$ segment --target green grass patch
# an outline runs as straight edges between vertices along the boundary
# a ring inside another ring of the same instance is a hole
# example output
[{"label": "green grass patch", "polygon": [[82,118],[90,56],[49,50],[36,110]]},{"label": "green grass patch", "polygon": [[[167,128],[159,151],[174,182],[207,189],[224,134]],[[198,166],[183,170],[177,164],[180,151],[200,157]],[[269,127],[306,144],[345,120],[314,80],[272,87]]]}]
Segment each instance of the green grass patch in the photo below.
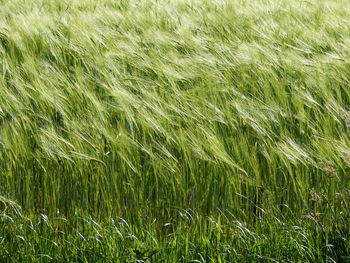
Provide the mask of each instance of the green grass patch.
[{"label": "green grass patch", "polygon": [[265,262],[349,262],[350,214],[349,200],[350,182],[350,66],[348,59],[350,51],[349,2],[344,0],[300,1],[276,0],[223,1],[89,0],[57,1],[0,0],[0,260],[24,262]]}]

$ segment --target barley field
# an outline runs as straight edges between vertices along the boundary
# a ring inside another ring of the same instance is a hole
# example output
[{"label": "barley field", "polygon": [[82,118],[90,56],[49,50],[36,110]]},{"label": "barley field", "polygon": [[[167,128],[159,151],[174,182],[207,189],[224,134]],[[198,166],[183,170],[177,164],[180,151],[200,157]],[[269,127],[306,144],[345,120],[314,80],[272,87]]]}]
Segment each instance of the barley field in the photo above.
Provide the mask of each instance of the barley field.
[{"label": "barley field", "polygon": [[350,2],[345,0],[78,0],[0,0],[0,262],[312,262],[350,262]]}]

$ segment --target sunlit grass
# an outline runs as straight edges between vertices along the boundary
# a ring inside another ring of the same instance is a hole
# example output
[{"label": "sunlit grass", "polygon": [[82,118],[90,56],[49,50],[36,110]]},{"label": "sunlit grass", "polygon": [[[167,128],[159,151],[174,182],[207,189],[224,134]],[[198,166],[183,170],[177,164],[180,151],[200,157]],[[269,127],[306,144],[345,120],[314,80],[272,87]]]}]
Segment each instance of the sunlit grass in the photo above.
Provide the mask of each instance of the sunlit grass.
[{"label": "sunlit grass", "polygon": [[[175,262],[258,261],[289,260],[295,262],[346,261],[349,253],[350,96],[349,57],[350,48],[349,1],[289,1],[285,0],[233,1],[130,1],[84,1],[50,1],[0,0],[0,213],[0,246],[0,256],[5,259],[34,261],[49,260],[84,262],[83,254],[90,250],[86,260],[93,261],[104,256],[106,261],[146,260],[136,255],[126,256],[125,251],[134,249],[141,244],[148,249],[154,247],[161,252],[146,256],[153,262]],[[98,233],[111,230],[111,219],[121,218],[130,225],[123,235],[135,235],[141,243],[118,238],[118,232],[101,237],[101,243],[79,237],[91,235],[94,240],[99,239]],[[226,229],[212,240],[213,227],[209,218]],[[238,225],[247,230],[242,237],[236,234]],[[181,219],[186,210],[192,215],[188,221]],[[57,234],[63,226],[65,235]]]}]

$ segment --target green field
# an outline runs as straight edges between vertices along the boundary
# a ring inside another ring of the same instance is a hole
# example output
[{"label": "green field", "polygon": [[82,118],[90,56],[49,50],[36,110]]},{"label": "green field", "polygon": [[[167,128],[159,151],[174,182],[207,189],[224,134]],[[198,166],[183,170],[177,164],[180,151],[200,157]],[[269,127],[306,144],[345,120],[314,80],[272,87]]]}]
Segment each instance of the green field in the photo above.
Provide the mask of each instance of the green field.
[{"label": "green field", "polygon": [[350,262],[350,0],[111,0],[0,0],[0,262],[301,262]]}]

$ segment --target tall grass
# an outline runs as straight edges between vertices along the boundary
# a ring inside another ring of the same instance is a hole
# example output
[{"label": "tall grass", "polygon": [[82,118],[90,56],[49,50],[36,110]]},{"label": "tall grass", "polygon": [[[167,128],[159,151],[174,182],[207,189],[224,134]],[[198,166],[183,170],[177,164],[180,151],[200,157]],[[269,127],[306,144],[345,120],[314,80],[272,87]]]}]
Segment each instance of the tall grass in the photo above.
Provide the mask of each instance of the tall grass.
[{"label": "tall grass", "polygon": [[[107,233],[112,218],[123,218],[147,240],[147,230],[155,240],[144,241],[151,248],[157,241],[164,254],[155,260],[161,262],[167,254],[170,261],[183,260],[221,261],[239,259],[234,257],[210,258],[218,252],[210,239],[212,231],[206,218],[232,217],[222,220],[227,224],[244,224],[258,233],[245,251],[241,246],[245,239],[230,237],[235,226],[229,226],[215,241],[246,252],[236,252],[248,261],[289,259],[295,253],[295,260],[347,260],[349,237],[350,99],[349,53],[350,49],[349,2],[344,0],[300,1],[274,0],[244,1],[145,1],[78,0],[68,1],[49,1],[2,0],[0,11],[0,194],[3,205],[0,224],[5,224],[9,204],[21,207],[24,212],[11,221],[23,225],[26,230],[13,229],[13,235],[36,239],[29,231],[38,231],[51,240],[56,235],[54,222],[47,222],[48,230],[35,230],[40,224],[27,223],[44,216],[68,218],[71,235],[56,242],[81,242],[77,234],[85,224],[74,227],[79,217],[88,218],[106,226]],[[289,251],[281,249],[285,255],[273,254],[274,231],[285,248],[292,244],[303,244],[295,239],[293,224],[305,225],[314,250],[305,259],[300,255],[309,253],[305,244]],[[97,252],[113,261],[113,242],[118,242],[115,233],[106,237]],[[20,240],[5,239],[1,234],[0,242],[9,244],[5,251],[21,249]],[[185,211],[195,213],[201,220],[190,219],[185,229],[181,227],[181,216]],[[163,226],[172,223],[181,234],[170,239]],[[40,260],[32,239],[30,251],[22,251],[17,255],[27,254],[34,255],[31,261]],[[172,245],[162,246],[164,240],[186,245],[183,249],[172,249]],[[57,255],[77,253],[49,245]],[[207,251],[208,257],[194,259],[189,256],[195,249],[201,254]],[[93,223],[87,232],[95,230]],[[72,260],[84,262],[82,258]]]}]

